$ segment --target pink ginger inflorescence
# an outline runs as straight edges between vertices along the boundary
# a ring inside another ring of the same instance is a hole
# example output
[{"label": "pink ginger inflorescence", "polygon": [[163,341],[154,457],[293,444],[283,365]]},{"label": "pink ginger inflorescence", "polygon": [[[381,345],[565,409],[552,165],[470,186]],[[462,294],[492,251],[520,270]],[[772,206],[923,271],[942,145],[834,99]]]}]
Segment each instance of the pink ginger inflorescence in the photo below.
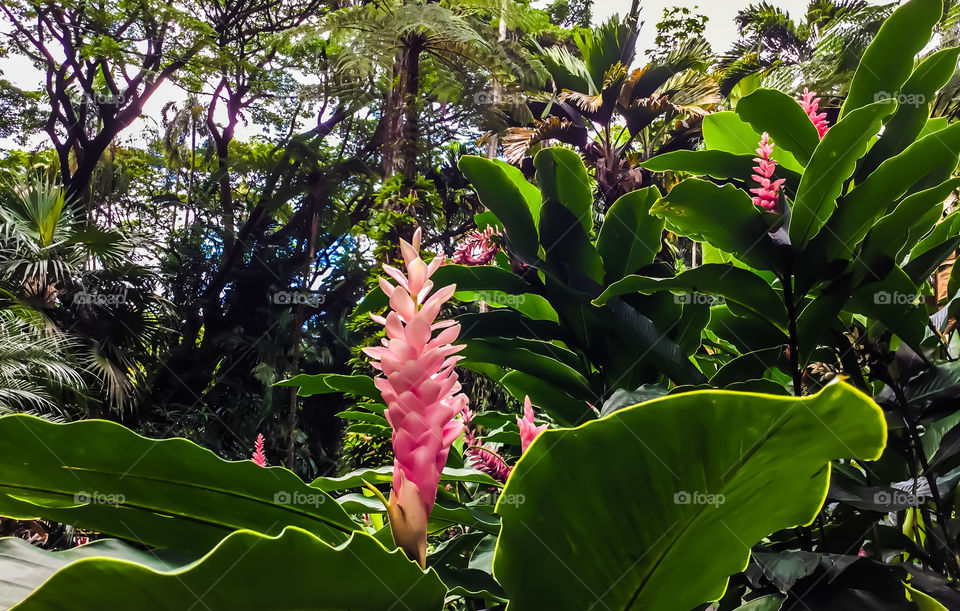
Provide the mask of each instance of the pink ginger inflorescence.
[{"label": "pink ginger inflorescence", "polygon": [[483,232],[475,231],[461,242],[456,248],[452,258],[453,263],[462,265],[473,266],[485,265],[491,262],[499,250],[499,246],[492,238],[501,234],[492,226],[488,226]]},{"label": "pink ginger inflorescence", "polygon": [[815,92],[810,91],[805,87],[802,98],[799,102],[805,112],[807,113],[818,132],[820,139],[822,139],[829,128],[826,118],[826,113],[818,112],[819,106],[820,98],[816,98]]},{"label": "pink ginger inflorescence", "polygon": [[758,164],[753,170],[757,173],[752,176],[759,186],[749,191],[754,194],[753,200],[754,204],[769,211],[774,211],[779,200],[779,190],[785,179],[773,180],[772,176],[777,167],[776,162],[771,159],[774,148],[773,143],[769,141],[769,134],[764,132],[756,150],[758,157],[753,160]]},{"label": "pink ginger inflorescence", "polygon": [[548,425],[536,426],[534,422],[534,414],[530,398],[526,395],[524,403],[524,417],[517,417],[517,423],[520,431],[521,441],[521,454],[526,452],[530,445],[542,431],[546,429]]},{"label": "pink ginger inflorescence", "polygon": [[440,474],[446,462],[450,445],[461,433],[464,424],[457,417],[469,403],[462,392],[454,366],[461,357],[453,355],[464,347],[451,344],[459,336],[460,326],[452,320],[435,322],[441,307],[456,292],[455,284],[435,290],[430,278],[445,260],[439,255],[428,265],[419,256],[421,233],[417,228],[411,244],[401,239],[400,244],[407,274],[388,265],[383,266],[384,271],[398,283],[396,287],[381,276],[380,287],[388,297],[391,311],[385,317],[371,316],[374,320],[385,326],[386,334],[382,347],[365,348],[364,352],[375,361],[372,366],[384,374],[374,380],[387,405],[385,416],[393,430],[392,439],[395,458],[392,488],[388,508],[390,523],[396,543],[423,566],[425,562],[427,519],[435,503]]},{"label": "pink ginger inflorescence", "polygon": [[258,434],[255,444],[255,450],[252,456],[251,461],[262,467],[266,467],[267,463],[264,448],[264,438],[262,434]]}]

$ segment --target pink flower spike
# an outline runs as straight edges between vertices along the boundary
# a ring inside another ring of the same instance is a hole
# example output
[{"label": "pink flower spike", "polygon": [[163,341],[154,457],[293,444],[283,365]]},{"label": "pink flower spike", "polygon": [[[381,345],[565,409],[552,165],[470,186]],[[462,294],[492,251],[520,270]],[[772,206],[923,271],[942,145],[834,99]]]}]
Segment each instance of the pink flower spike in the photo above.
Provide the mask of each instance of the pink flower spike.
[{"label": "pink flower spike", "polygon": [[769,211],[774,211],[779,201],[779,191],[785,180],[770,180],[778,165],[772,158],[774,146],[770,141],[768,133],[764,132],[757,149],[758,158],[753,159],[758,165],[752,169],[757,173],[751,177],[759,186],[749,191],[755,195],[752,200],[755,205]]},{"label": "pink flower spike", "polygon": [[266,457],[264,451],[264,438],[262,434],[258,434],[255,444],[255,451],[252,456],[251,461],[262,467],[266,467],[267,465]]},{"label": "pink flower spike", "polygon": [[501,233],[492,226],[488,226],[483,232],[475,231],[457,246],[452,259],[455,264],[473,266],[486,265],[492,261],[499,250],[499,246],[492,238],[499,235]]},{"label": "pink flower spike", "polygon": [[802,98],[799,102],[803,109],[807,113],[818,132],[820,139],[822,139],[829,128],[826,118],[826,114],[818,112],[820,99],[815,97],[815,93],[805,88],[803,94]]},{"label": "pink flower spike", "polygon": [[542,431],[549,427],[545,424],[540,426],[535,426],[533,409],[529,396],[526,396],[524,402],[524,417],[517,417],[517,423],[520,430],[521,442],[521,454],[525,453],[530,445]]},{"label": "pink flower spike", "polygon": [[395,457],[392,488],[387,508],[394,540],[412,559],[425,566],[427,520],[435,503],[441,471],[445,465],[451,444],[463,430],[464,422],[457,418],[468,405],[467,396],[461,393],[457,375],[453,367],[457,359],[449,355],[463,347],[451,344],[459,335],[459,326],[434,322],[442,304],[452,296],[455,286],[442,286],[433,291],[429,278],[440,265],[427,265],[419,255],[420,233],[418,228],[411,243],[400,241],[407,274],[399,270],[387,270],[398,283],[390,296],[391,311],[384,317],[386,340],[383,347],[367,348],[363,351],[375,361],[372,365],[383,373],[374,380],[387,405],[385,416],[392,428],[392,443]]}]

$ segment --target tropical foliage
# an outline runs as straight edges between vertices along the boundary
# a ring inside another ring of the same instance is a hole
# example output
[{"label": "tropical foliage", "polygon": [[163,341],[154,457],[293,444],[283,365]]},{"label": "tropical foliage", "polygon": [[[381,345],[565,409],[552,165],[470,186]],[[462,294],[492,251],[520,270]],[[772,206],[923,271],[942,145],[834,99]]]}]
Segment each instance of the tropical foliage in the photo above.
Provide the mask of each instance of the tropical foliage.
[{"label": "tropical foliage", "polygon": [[[0,193],[0,607],[12,609],[406,609],[891,610],[960,609],[960,367],[960,210],[960,130],[947,99],[958,84],[957,7],[935,0],[872,6],[862,2],[812,2],[800,23],[767,3],[742,8],[736,20],[743,37],[728,55],[716,57],[703,37],[708,23],[688,10],[666,10],[653,51],[638,51],[639,6],[591,29],[591,2],[556,2],[542,10],[522,2],[270,2],[76,5],[21,0],[3,5],[5,51],[32,62],[49,77],[41,90],[7,89],[27,130],[44,129],[50,141],[33,152],[7,147]],[[185,94],[162,105],[162,121],[128,142],[117,137],[164,87]],[[145,48],[143,73],[130,66]]]}]

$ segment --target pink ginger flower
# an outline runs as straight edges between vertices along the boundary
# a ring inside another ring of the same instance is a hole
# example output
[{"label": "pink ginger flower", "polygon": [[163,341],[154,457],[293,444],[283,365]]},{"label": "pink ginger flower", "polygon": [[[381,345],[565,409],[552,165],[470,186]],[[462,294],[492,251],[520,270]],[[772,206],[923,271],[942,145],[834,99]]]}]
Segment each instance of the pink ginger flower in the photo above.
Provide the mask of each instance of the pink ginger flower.
[{"label": "pink ginger flower", "polygon": [[535,426],[534,421],[534,414],[531,402],[529,396],[526,396],[524,402],[524,417],[517,417],[517,423],[520,430],[521,442],[521,454],[525,453],[530,445],[542,431],[546,429],[548,425]]},{"label": "pink ginger flower", "polygon": [[820,139],[822,139],[829,128],[827,122],[825,113],[818,113],[820,98],[816,98],[815,92],[810,91],[805,87],[802,99],[799,102],[805,112],[807,113],[818,132]]},{"label": "pink ginger flower", "polygon": [[258,434],[255,444],[255,451],[252,456],[251,461],[262,467],[266,467],[267,463],[264,448],[264,438],[262,434]]},{"label": "pink ginger flower", "polygon": [[388,297],[391,310],[386,317],[371,316],[386,327],[386,336],[381,347],[364,348],[364,352],[376,361],[371,365],[384,374],[374,380],[387,405],[385,416],[393,430],[392,440],[395,457],[393,483],[387,509],[395,542],[413,559],[425,566],[427,520],[435,502],[441,472],[446,462],[450,445],[461,433],[464,423],[456,417],[467,407],[468,399],[461,392],[454,366],[462,357],[452,356],[464,346],[451,344],[459,335],[460,327],[453,320],[434,322],[442,306],[457,290],[454,284],[435,290],[430,277],[445,261],[440,255],[428,265],[419,257],[421,233],[417,228],[412,244],[400,241],[407,274],[386,264],[382,269],[399,284],[394,286],[381,276],[380,287]]},{"label": "pink ginger flower", "polygon": [[774,148],[773,143],[769,141],[768,133],[764,132],[756,150],[758,157],[753,159],[758,165],[752,169],[757,173],[752,176],[759,186],[749,191],[755,195],[752,199],[754,204],[769,211],[773,211],[776,207],[779,200],[779,189],[785,181],[784,179],[772,180],[772,176],[777,167],[776,162],[771,159]]},{"label": "pink ginger flower", "polygon": [[453,263],[463,265],[474,266],[485,265],[491,262],[499,250],[499,246],[492,238],[501,234],[492,226],[488,226],[483,232],[477,231],[462,241],[456,248],[452,258]]}]

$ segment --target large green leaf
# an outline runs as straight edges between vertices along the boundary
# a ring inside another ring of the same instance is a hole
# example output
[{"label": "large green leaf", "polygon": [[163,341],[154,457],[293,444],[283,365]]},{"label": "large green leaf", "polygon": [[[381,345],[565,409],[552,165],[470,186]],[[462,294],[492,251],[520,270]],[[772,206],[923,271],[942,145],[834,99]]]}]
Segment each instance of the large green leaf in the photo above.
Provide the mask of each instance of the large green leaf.
[{"label": "large green leaf", "polygon": [[477,156],[467,155],[460,159],[458,167],[471,183],[483,204],[495,214],[505,228],[510,245],[528,256],[535,256],[538,250],[538,233],[523,191],[515,182],[516,176],[510,177],[503,169],[491,160]]},{"label": "large green leaf", "polygon": [[[811,397],[799,398],[718,391],[702,391],[669,396],[623,410],[577,428],[545,430],[522,456],[509,479],[497,508],[503,524],[494,562],[494,573],[510,598],[510,610],[652,609],[684,611],[722,596],[728,576],[745,568],[752,545],[775,530],[812,522],[825,500],[831,461],[845,456],[874,461],[884,449],[886,433],[882,412],[869,397],[840,382]],[[632,490],[645,490],[642,502],[623,502],[623,493]],[[523,503],[504,501],[523,498]]]},{"label": "large green leaf", "polygon": [[767,132],[775,145],[791,152],[800,163],[807,165],[820,141],[817,130],[807,114],[796,100],[784,93],[771,89],[759,89],[738,102],[736,109],[737,114],[752,126],[754,130],[761,133]]},{"label": "large green leaf", "polygon": [[349,393],[373,399],[377,401],[382,401],[382,395],[376,387],[372,377],[361,375],[322,374],[313,375],[309,374],[299,374],[291,378],[277,383],[274,386],[286,386],[299,387],[297,395],[303,397],[312,396],[318,394],[343,393]]},{"label": "large green leaf", "polygon": [[943,5],[942,0],[911,0],[898,8],[883,24],[873,41],[864,53],[859,66],[851,83],[841,113],[842,117],[883,97],[896,96],[913,71],[915,57],[930,41],[932,30],[942,16]]},{"label": "large green leaf", "polygon": [[768,235],[768,228],[761,215],[749,196],[742,190],[728,184],[721,187],[701,179],[687,179],[676,186],[652,208],[651,213],[664,218],[669,228],[696,241],[708,242],[717,248],[732,254],[754,267],[762,269],[778,269],[778,261],[773,244]]},{"label": "large green leaf", "polygon": [[288,525],[298,526],[332,542],[342,542],[357,526],[330,497],[308,486],[292,472],[280,467],[261,468],[251,461],[228,462],[186,439],[151,440],[140,436],[118,424],[94,419],[59,425],[23,414],[0,417],[0,515],[23,519],[39,516],[160,547],[171,547],[203,553],[235,529],[248,529],[275,535]]},{"label": "large green leaf", "polygon": [[561,204],[581,223],[585,234],[590,235],[594,225],[592,212],[593,196],[593,189],[585,167],[578,154],[572,150],[560,147],[542,149],[534,158],[534,165],[536,169],[536,180],[541,189],[544,204],[551,201]]},{"label": "large green leaf", "polygon": [[614,282],[644,266],[652,263],[661,246],[661,240],[664,221],[649,214],[649,210],[661,195],[655,186],[637,190],[620,197],[607,211],[595,246],[603,261],[606,283]]},{"label": "large green leaf", "polygon": [[314,609],[328,611],[382,611],[386,609],[441,610],[447,589],[433,570],[423,571],[398,549],[389,551],[369,535],[357,532],[339,546],[332,546],[304,530],[289,526],[273,538],[253,531],[238,531],[227,537],[201,559],[168,567],[144,558],[144,552],[97,546],[103,556],[90,556],[77,550],[51,553],[8,539],[0,540],[0,556],[11,556],[19,562],[22,583],[39,588],[13,608],[18,611],[113,608],[135,611],[184,611],[188,609]]},{"label": "large green leaf", "polygon": [[936,98],[937,93],[952,77],[957,67],[957,60],[960,55],[960,47],[940,50],[924,60],[916,69],[896,96],[899,102],[898,109],[885,126],[883,135],[867,154],[862,167],[858,172],[858,177],[870,175],[885,159],[900,153],[916,139],[923,129],[928,119],[930,105]]},{"label": "large green leaf", "polygon": [[633,275],[627,277],[611,285],[593,302],[597,305],[603,305],[610,297],[637,292],[645,294],[649,294],[659,291],[678,291],[682,294],[681,300],[691,301],[697,293],[716,295],[751,310],[754,314],[773,323],[782,329],[786,328],[787,315],[782,300],[766,281],[751,272],[731,265],[721,264],[707,264],[684,272],[673,278],[655,278]]},{"label": "large green leaf", "polygon": [[[755,154],[736,154],[719,150],[678,150],[659,155],[639,165],[654,172],[680,171],[698,175],[706,175],[716,179],[734,179],[744,181],[749,180],[753,172]],[[787,188],[795,191],[800,181],[800,174],[782,167],[778,167],[774,177],[787,179]]]},{"label": "large green leaf", "polygon": [[537,187],[528,181],[521,170],[517,167],[504,161],[497,159],[493,159],[492,162],[502,169],[507,176],[517,187],[523,196],[526,202],[535,226],[539,223],[540,209],[543,201],[541,192]]},{"label": "large green leaf", "polygon": [[588,382],[581,373],[562,362],[553,358],[539,354],[522,347],[506,346],[482,339],[475,339],[467,342],[467,347],[461,353],[465,358],[464,363],[474,362],[491,363],[521,371],[537,377],[547,383],[552,384],[576,397],[587,398],[592,396]]},{"label": "large green leaf", "polygon": [[898,255],[905,247],[914,247],[910,242],[910,236],[917,234],[924,235],[931,229],[942,214],[943,205],[949,195],[960,183],[960,178],[947,181],[936,187],[919,192],[903,199],[894,211],[880,219],[874,226],[866,238],[859,256],[864,263],[872,269],[878,269],[878,265],[886,258],[896,265],[900,263]]},{"label": "large green leaf", "polygon": [[893,112],[896,106],[895,102],[888,100],[869,105],[852,112],[828,131],[813,155],[804,172],[791,213],[789,234],[792,245],[801,250],[812,237],[818,233],[836,208],[836,202],[843,189],[845,181],[853,174],[858,159],[863,156],[871,139],[875,137],[880,130],[883,118]]},{"label": "large green leaf", "polygon": [[[755,157],[761,134],[758,133],[736,113],[731,111],[708,114],[703,121],[702,130],[706,149],[727,152],[736,155]],[[773,158],[782,167],[795,172],[803,172],[803,165],[788,151],[781,148],[775,148]]]},{"label": "large green leaf", "polygon": [[888,212],[889,206],[895,202],[946,160],[955,166],[960,152],[960,123],[954,123],[948,127],[919,139],[901,153],[885,161],[863,182],[846,195],[835,213],[817,238],[817,249],[825,253],[826,262],[836,258],[851,259],[856,246],[866,235],[877,219]]}]

